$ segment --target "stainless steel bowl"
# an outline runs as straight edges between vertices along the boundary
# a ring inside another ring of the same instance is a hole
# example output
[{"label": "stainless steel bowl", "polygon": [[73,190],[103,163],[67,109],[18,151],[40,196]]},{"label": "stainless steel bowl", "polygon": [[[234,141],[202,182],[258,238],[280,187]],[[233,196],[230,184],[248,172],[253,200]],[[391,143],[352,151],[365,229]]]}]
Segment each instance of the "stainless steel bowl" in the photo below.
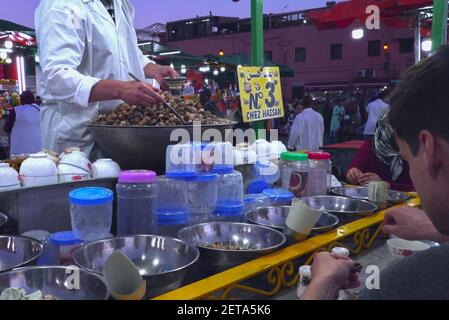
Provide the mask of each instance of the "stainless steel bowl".
[{"label": "stainless steel bowl", "polygon": [[[119,163],[123,170],[132,169],[150,169],[156,171],[160,174],[164,174],[165,170],[166,150],[168,145],[179,143],[181,137],[177,133],[174,136],[175,141],[171,141],[171,134],[178,129],[184,129],[189,136],[191,141],[197,141],[193,133],[194,126],[161,127],[149,126],[144,127],[130,126],[122,126],[89,125],[89,130],[104,156],[112,159]],[[204,132],[209,129],[216,129],[221,135],[223,139],[228,139],[226,129],[232,129],[235,124],[233,121],[228,124],[218,125],[205,125],[201,126],[201,134],[199,138],[201,139]]]},{"label": "stainless steel bowl", "polygon": [[[332,189],[332,192],[337,195],[351,198],[365,200],[369,201],[369,194],[368,192],[369,188],[365,187],[341,187]],[[410,198],[406,193],[392,190],[388,190],[388,202],[391,204],[400,204],[406,201]]]},{"label": "stainless steel bowl", "polygon": [[[192,245],[196,246],[200,249],[201,257],[201,263],[209,268],[210,270],[219,271],[230,268],[257,258],[274,251],[285,245],[286,237],[279,231],[266,227],[252,224],[225,222],[211,222],[187,227],[179,231],[179,238]],[[213,247],[215,244],[220,244],[220,247]]]},{"label": "stainless steel bowl", "polygon": [[8,216],[0,212],[0,228],[4,226],[8,221]]},{"label": "stainless steel bowl", "polygon": [[199,252],[197,248],[191,246],[180,240],[172,238],[147,235],[136,235],[138,236],[119,237],[98,241],[87,244],[75,251],[74,256],[75,263],[79,266],[89,271],[101,274],[106,261],[113,252],[120,251],[134,262],[146,282],[147,286],[146,298],[154,297],[179,288],[193,265],[199,259]]},{"label": "stainless steel bowl", "polygon": [[376,205],[368,201],[362,200],[343,197],[333,196],[316,196],[312,197],[307,197],[301,198],[301,201],[305,203],[310,208],[336,214],[345,214],[368,215],[372,214],[379,209]]},{"label": "stainless steel bowl", "polygon": [[58,300],[105,300],[109,298],[109,293],[107,287],[102,278],[98,275],[79,269],[75,272],[79,271],[79,289],[71,289],[76,282],[72,282],[70,276],[75,275],[74,270],[67,267],[55,266],[50,267],[30,267],[22,268],[0,274],[0,292],[12,287],[24,289],[28,295],[39,290],[45,295],[52,295]]},{"label": "stainless steel bowl", "polygon": [[6,271],[31,264],[33,264],[42,253],[43,249],[43,245],[39,242],[33,239],[24,237],[6,236],[0,236],[0,272]]},{"label": "stainless steel bowl", "polygon": [[[248,221],[260,225],[278,229],[284,229],[286,220],[288,216],[290,210],[290,206],[283,206],[279,207],[263,207],[250,211],[245,214]],[[334,229],[338,225],[339,221],[338,217],[330,213],[324,212],[320,219],[312,230],[312,232],[325,232]]]}]

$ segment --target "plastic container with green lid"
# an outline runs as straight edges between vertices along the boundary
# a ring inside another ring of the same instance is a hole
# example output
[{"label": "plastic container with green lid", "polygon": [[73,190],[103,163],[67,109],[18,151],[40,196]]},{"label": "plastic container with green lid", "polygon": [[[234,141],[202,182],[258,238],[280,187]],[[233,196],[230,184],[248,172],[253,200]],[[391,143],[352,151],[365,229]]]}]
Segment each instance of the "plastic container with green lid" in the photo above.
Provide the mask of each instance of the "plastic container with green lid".
[{"label": "plastic container with green lid", "polygon": [[281,180],[280,187],[293,193],[295,197],[307,196],[307,188],[308,174],[310,169],[308,155],[301,153],[286,152],[281,154],[281,163],[280,167],[281,173]]}]

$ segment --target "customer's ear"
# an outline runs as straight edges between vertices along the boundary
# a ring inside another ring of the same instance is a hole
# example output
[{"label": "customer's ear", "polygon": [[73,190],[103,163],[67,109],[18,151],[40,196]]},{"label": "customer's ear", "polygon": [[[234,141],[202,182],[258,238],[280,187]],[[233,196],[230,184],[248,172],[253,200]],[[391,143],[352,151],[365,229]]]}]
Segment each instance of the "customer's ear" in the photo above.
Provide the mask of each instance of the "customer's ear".
[{"label": "customer's ear", "polygon": [[424,130],[419,133],[419,137],[420,148],[419,153],[422,153],[424,169],[431,176],[434,180],[438,175],[439,167],[441,163],[437,154],[437,149],[435,137],[429,130]]}]

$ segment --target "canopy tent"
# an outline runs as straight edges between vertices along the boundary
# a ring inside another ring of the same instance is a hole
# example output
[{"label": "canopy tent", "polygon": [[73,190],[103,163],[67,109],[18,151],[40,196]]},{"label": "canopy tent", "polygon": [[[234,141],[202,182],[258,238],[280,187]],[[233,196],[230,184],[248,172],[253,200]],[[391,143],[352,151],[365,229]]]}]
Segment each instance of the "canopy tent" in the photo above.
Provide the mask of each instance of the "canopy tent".
[{"label": "canopy tent", "polygon": [[366,10],[369,5],[375,5],[380,8],[381,19],[384,23],[392,27],[404,27],[410,21],[402,15],[407,11],[419,9],[428,6],[432,5],[432,0],[351,0],[338,3],[330,7],[312,10],[307,12],[306,16],[315,23],[318,29],[323,30],[337,28],[345,28],[355,23],[359,23],[366,20],[370,13],[366,13]]},{"label": "canopy tent", "polygon": [[[222,57],[212,56],[207,56],[207,60],[210,64],[214,64],[218,63],[218,65],[222,64],[232,68],[232,69],[236,69],[238,65],[243,66],[251,66],[251,60],[249,56],[242,54],[237,54],[233,55],[226,55]],[[276,66],[280,68],[281,77],[294,77],[295,75],[294,70],[287,66],[282,64],[277,64],[268,59],[264,59],[264,66],[270,67],[271,66]]]},{"label": "canopy tent", "polygon": [[28,27],[21,25],[8,21],[0,19],[0,40],[4,41],[8,39],[22,46],[26,47],[31,46],[35,46],[36,44],[35,34],[34,30]]}]

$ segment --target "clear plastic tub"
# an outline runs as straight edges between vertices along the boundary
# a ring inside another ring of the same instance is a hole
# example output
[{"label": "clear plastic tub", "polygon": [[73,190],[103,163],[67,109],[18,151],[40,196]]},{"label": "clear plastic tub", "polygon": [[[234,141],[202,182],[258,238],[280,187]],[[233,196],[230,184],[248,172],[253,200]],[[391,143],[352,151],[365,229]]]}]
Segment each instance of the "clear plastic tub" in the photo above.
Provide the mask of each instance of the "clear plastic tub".
[{"label": "clear plastic tub", "polygon": [[158,212],[158,235],[163,236],[178,238],[178,232],[183,228],[187,226],[189,222],[189,213],[186,211],[180,212],[182,211],[176,212]]},{"label": "clear plastic tub", "polygon": [[122,171],[119,176],[119,182],[117,185],[117,233],[119,236],[130,235],[144,234],[157,235],[157,219],[156,210],[157,194],[156,173],[152,171],[135,171]]},{"label": "clear plastic tub", "polygon": [[72,229],[78,239],[85,241],[93,241],[106,238],[110,233],[112,221],[114,193],[110,190],[105,188],[97,188],[83,188],[74,190],[69,193],[69,199],[71,206],[71,217]]},{"label": "clear plastic tub", "polygon": [[307,154],[286,152],[281,154],[281,181],[280,185],[282,189],[291,191],[295,197],[307,196],[307,190],[308,176],[310,168]]},{"label": "clear plastic tub", "polygon": [[248,194],[244,196],[244,213],[255,210],[256,208],[265,207],[269,207],[272,203],[271,199],[268,195],[262,193],[258,194]]},{"label": "clear plastic tub", "polygon": [[324,152],[308,152],[309,159],[310,171],[309,170],[308,195],[311,196],[326,195],[328,191],[331,187],[332,177],[332,169],[331,154]]},{"label": "clear plastic tub", "polygon": [[77,238],[74,232],[70,231],[66,231],[62,232],[56,233],[50,235],[50,243],[52,247],[52,251],[57,253],[58,259],[58,265],[63,265],[67,266],[70,265],[74,265],[73,256],[74,251],[83,245],[83,241]]},{"label": "clear plastic tub", "polygon": [[293,193],[283,189],[265,189],[263,193],[269,197],[273,206],[291,206],[294,197]]},{"label": "clear plastic tub", "polygon": [[222,205],[233,204],[243,205],[243,197],[244,193],[243,188],[243,178],[242,174],[238,171],[234,170],[232,166],[224,167],[218,169],[215,168],[213,172],[218,174],[218,188],[217,207]]},{"label": "clear plastic tub", "polygon": [[203,173],[198,175],[194,178],[188,179],[187,186],[187,196],[188,200],[190,217],[189,220],[189,224],[195,224],[207,222],[209,215],[215,211],[217,205],[218,187],[218,175],[216,174]]},{"label": "clear plastic tub", "polygon": [[201,164],[201,144],[178,144],[176,145],[168,145],[166,153],[166,176],[170,178],[185,178],[194,177],[197,171],[197,165]]},{"label": "clear plastic tub", "polygon": [[235,201],[230,200],[226,201],[222,201],[218,203],[215,211],[210,217],[211,221],[230,222],[243,222],[244,216],[244,205],[243,201]]}]

